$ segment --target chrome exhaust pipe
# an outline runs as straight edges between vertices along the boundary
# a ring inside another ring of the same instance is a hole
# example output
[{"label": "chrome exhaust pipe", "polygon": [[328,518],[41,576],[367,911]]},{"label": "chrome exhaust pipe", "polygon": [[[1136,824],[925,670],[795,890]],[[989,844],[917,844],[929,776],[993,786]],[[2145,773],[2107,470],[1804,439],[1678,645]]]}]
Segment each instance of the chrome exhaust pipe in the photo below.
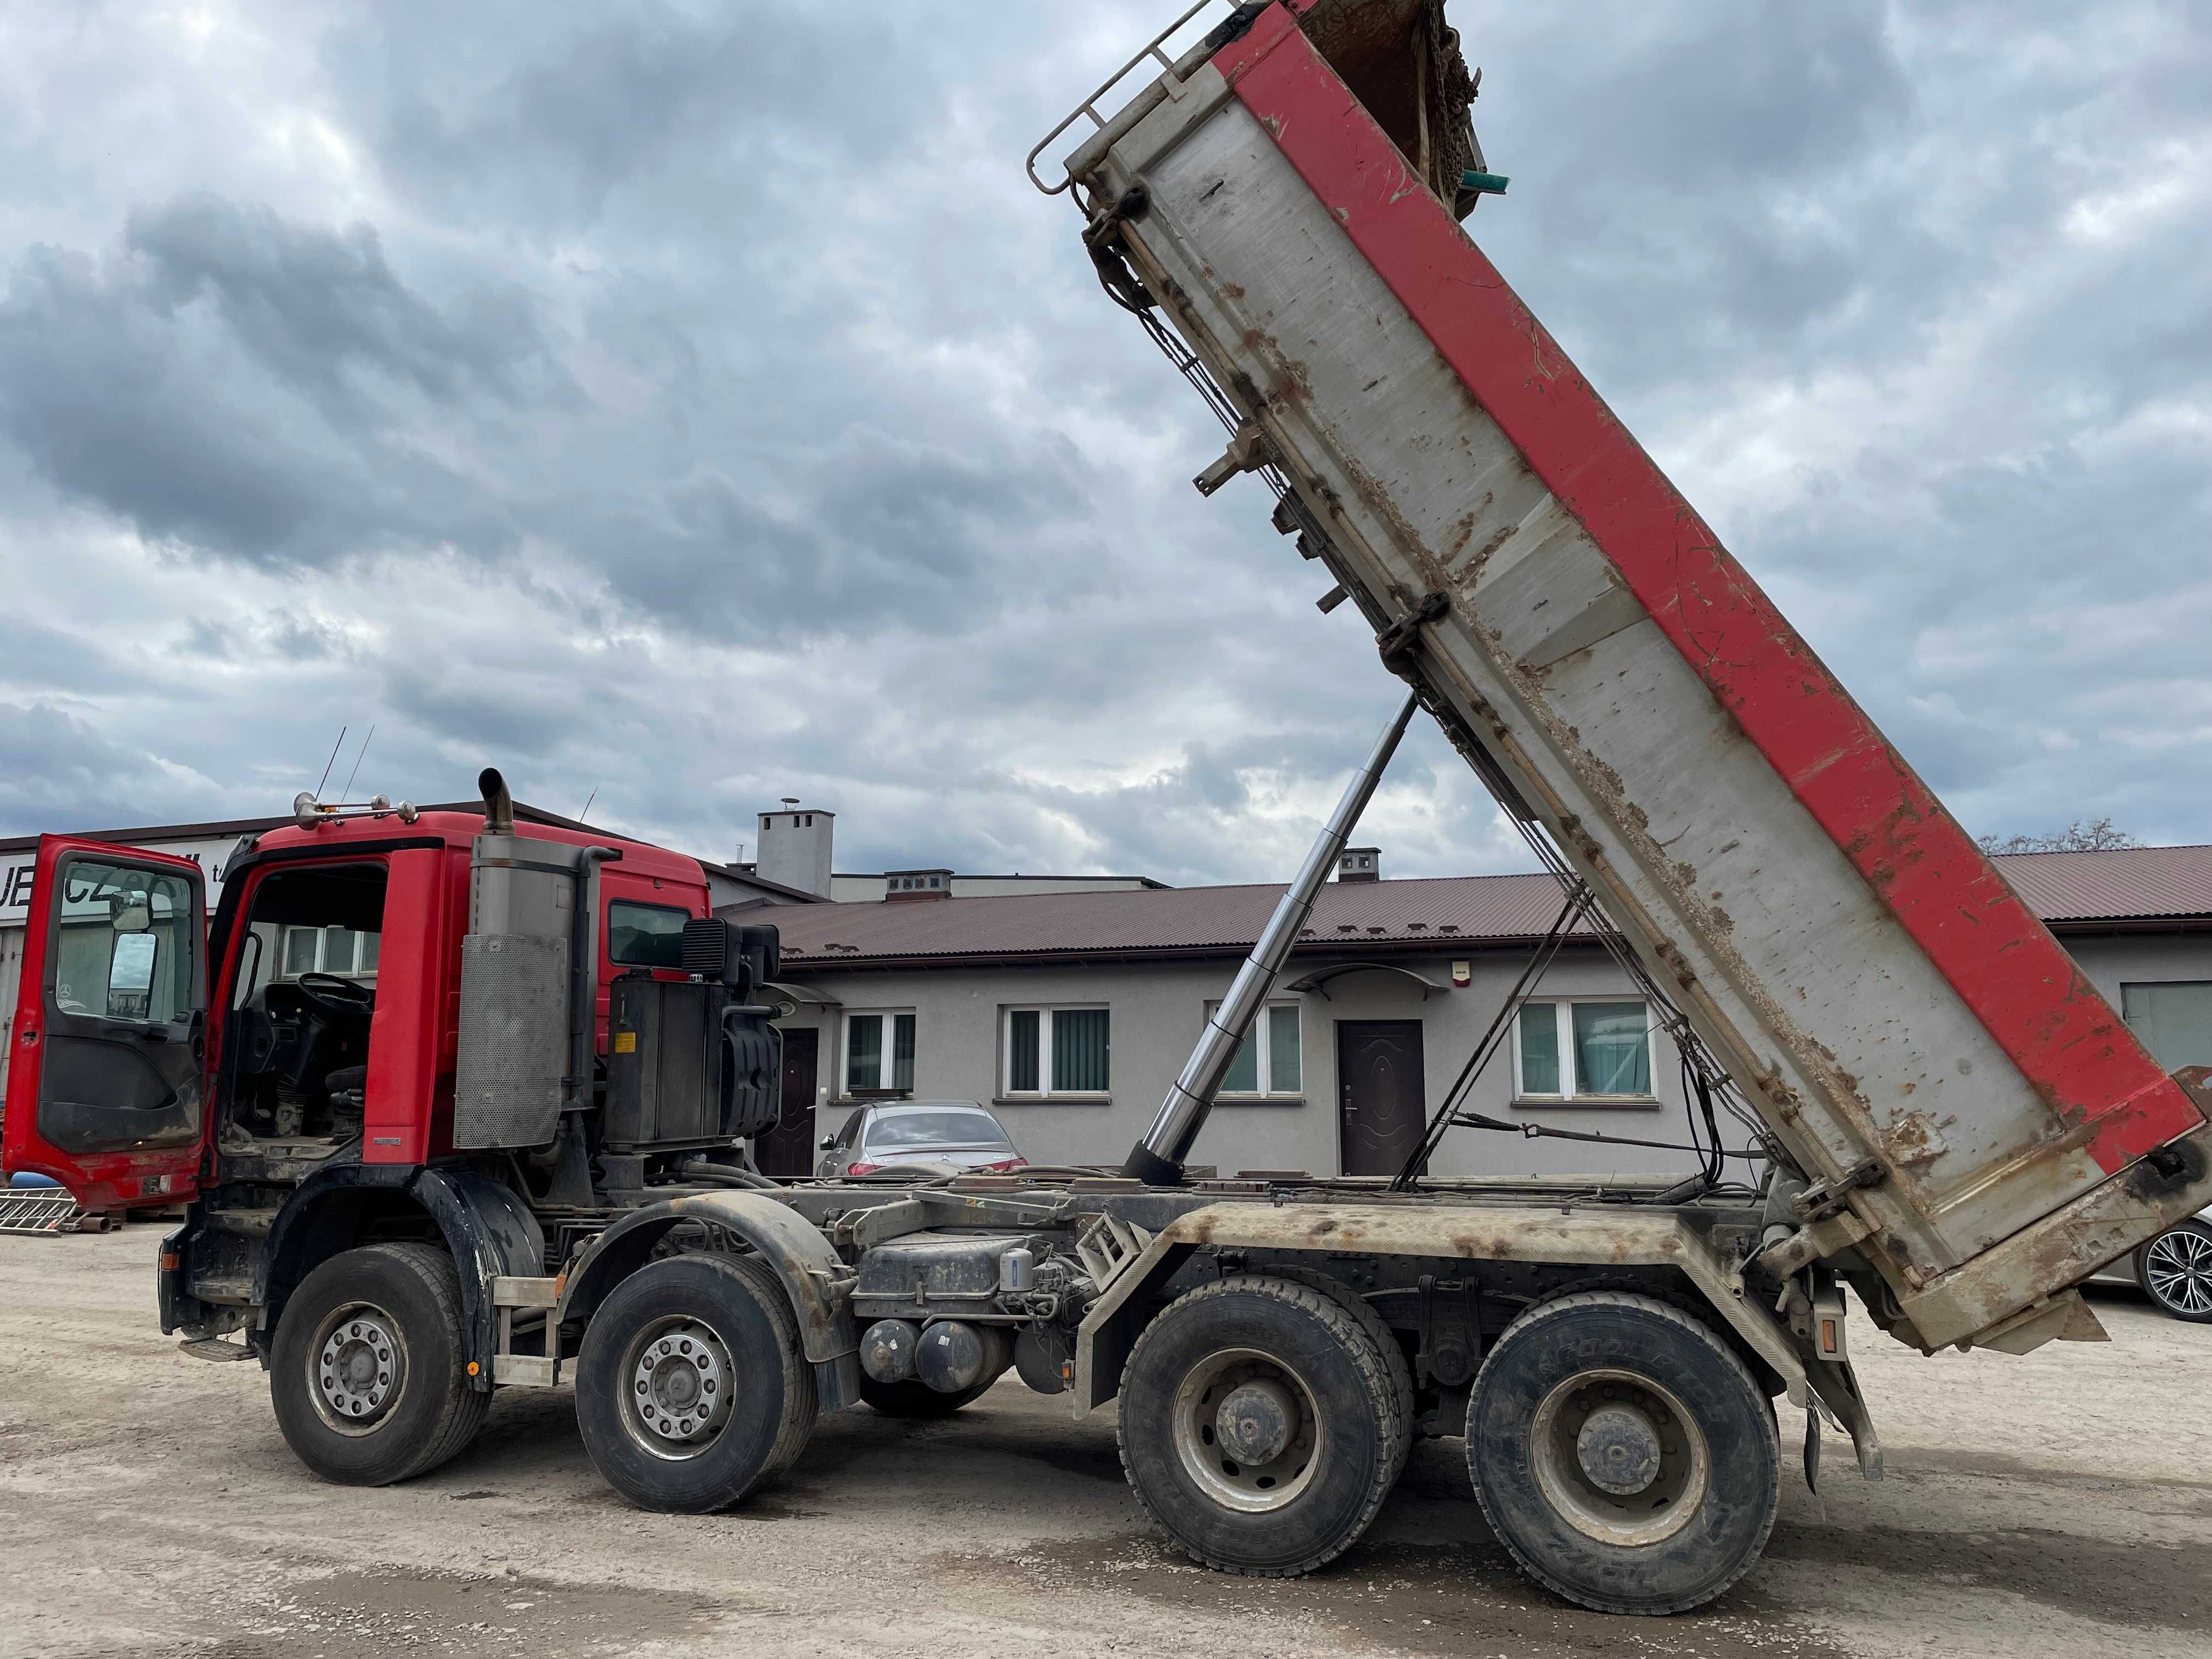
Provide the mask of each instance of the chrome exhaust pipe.
[{"label": "chrome exhaust pipe", "polygon": [[512,794],[498,769],[487,768],[479,774],[478,785],[484,808],[483,834],[512,837],[515,833]]},{"label": "chrome exhaust pipe", "polygon": [[1419,703],[1410,693],[1347,787],[1212,1017],[1146,1135],[1129,1153],[1121,1173],[1153,1185],[1177,1185],[1191,1147],[1211,1111],[1217,1093],[1309,917],[1322,886],[1338,861]]}]

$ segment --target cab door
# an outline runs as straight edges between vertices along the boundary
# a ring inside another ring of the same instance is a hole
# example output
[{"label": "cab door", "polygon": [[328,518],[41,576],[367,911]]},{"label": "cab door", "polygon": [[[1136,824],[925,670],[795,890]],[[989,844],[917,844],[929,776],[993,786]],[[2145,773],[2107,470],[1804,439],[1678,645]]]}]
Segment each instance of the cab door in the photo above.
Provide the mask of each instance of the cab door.
[{"label": "cab door", "polygon": [[70,837],[40,837],[13,1029],[4,1131],[0,1136],[0,1169],[40,1172],[63,1182],[88,1211],[172,1201],[195,1193],[210,1121],[205,1070],[207,989],[204,881],[199,866],[184,859]]}]

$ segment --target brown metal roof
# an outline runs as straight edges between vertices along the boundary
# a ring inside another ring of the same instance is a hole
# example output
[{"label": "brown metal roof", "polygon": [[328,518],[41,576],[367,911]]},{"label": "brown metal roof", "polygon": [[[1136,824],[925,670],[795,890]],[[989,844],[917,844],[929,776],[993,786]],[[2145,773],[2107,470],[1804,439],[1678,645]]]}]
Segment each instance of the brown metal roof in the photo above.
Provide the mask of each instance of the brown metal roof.
[{"label": "brown metal roof", "polygon": [[2051,925],[2094,921],[2148,921],[2166,919],[2212,917],[2212,845],[2000,855],[1995,861],[2033,911]]},{"label": "brown metal roof", "polygon": [[[866,901],[825,904],[776,915],[784,953],[794,969],[922,964],[1015,958],[1231,955],[1248,950],[1285,890],[1279,884],[1142,890],[951,898],[924,904]],[[1559,887],[1548,874],[1510,874],[1327,884],[1298,947],[1303,953],[1446,951],[1453,948],[1506,945],[1541,936],[1559,908]],[[2060,929],[2089,921],[2175,925],[2212,923],[2212,847],[2002,856],[1996,861],[2039,916]]]},{"label": "brown metal roof", "polygon": [[[1280,884],[951,898],[921,905],[867,900],[819,906],[777,921],[786,957],[796,965],[1042,956],[1240,953],[1249,947],[1285,890]],[[1559,889],[1548,875],[1507,875],[1328,884],[1322,890],[1301,944],[1307,949],[1432,948],[1530,938],[1546,931],[1559,906]]]}]

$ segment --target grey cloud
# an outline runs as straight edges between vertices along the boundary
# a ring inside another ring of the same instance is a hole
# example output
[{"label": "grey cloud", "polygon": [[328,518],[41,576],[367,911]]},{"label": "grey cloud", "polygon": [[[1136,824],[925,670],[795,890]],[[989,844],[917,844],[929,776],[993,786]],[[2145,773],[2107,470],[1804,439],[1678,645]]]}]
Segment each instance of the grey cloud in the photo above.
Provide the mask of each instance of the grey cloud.
[{"label": "grey cloud", "polygon": [[[1093,284],[1064,203],[1035,200],[1018,176],[1036,134],[1160,20],[1108,3],[1073,27],[1049,7],[941,8],[851,15],[796,3],[454,8],[403,3],[318,20],[247,2],[265,56],[191,65],[94,20],[24,83],[46,101],[0,154],[27,181],[0,242],[0,565],[46,609],[0,627],[0,692],[68,708],[118,775],[193,814],[204,774],[227,809],[278,808],[313,780],[339,724],[380,726],[362,785],[419,799],[463,794],[489,758],[526,797],[708,854],[751,836],[751,812],[787,792],[840,808],[842,862],[1137,869],[1178,881],[1279,878],[1391,700],[1369,640],[1266,526],[1264,491],[1249,479],[1207,502],[1186,481],[1219,442],[1208,416]],[[1516,184],[1471,228],[1816,644],[1975,829],[2034,828],[2106,808],[2140,833],[2201,839],[2212,805],[2212,683],[2186,640],[2203,636],[2202,437],[2191,438],[2212,347],[2212,276],[2194,222],[2131,202],[2210,137],[2207,24],[2129,0],[2099,14],[2051,4],[1601,4],[1560,13],[1452,0],[1487,72],[1476,112],[1491,158]],[[1519,856],[1477,786],[1432,732],[1409,740],[1372,822],[1395,874],[1510,866]],[[61,773],[28,772],[0,816],[23,829],[103,816]],[[101,550],[97,627],[69,617],[52,594],[48,547]]]},{"label": "grey cloud", "polygon": [[927,46],[926,30],[894,12],[869,20],[883,52],[854,52],[848,14],[767,3],[702,15],[661,4],[638,4],[614,15],[597,6],[456,9],[427,4],[380,7],[329,36],[324,63],[359,118],[375,133],[380,164],[410,189],[451,211],[523,220],[539,228],[574,226],[646,204],[615,200],[625,185],[668,173],[720,186],[710,202],[687,193],[684,206],[742,220],[805,180],[861,192],[890,147],[939,100],[938,82],[911,50]]},{"label": "grey cloud", "polygon": [[143,821],[149,805],[174,805],[188,817],[211,796],[159,764],[151,755],[109,742],[91,721],[47,706],[0,703],[0,823],[28,825],[46,830],[87,829]]},{"label": "grey cloud", "polygon": [[338,379],[341,369],[366,364],[435,402],[471,365],[495,362],[481,338],[465,351],[453,345],[459,335],[392,282],[371,234],[313,232],[222,204],[199,200],[135,217],[125,249],[104,263],[70,251],[36,247],[19,258],[0,304],[0,428],[59,491],[126,518],[149,539],[271,564],[325,563],[393,537],[485,543],[504,538],[496,512],[404,432],[424,412],[420,397],[395,400]]},{"label": "grey cloud", "polygon": [[504,399],[547,395],[545,365],[544,349],[528,306],[513,293],[478,295],[449,317],[397,279],[374,228],[359,223],[337,230],[293,224],[266,210],[203,196],[133,212],[127,224],[125,247],[146,263],[143,301],[155,315],[167,315],[204,295],[212,301],[235,342],[285,385],[310,392],[334,423],[356,428],[371,423],[377,410],[349,378],[363,371],[401,383],[435,403],[452,403],[467,383]]}]

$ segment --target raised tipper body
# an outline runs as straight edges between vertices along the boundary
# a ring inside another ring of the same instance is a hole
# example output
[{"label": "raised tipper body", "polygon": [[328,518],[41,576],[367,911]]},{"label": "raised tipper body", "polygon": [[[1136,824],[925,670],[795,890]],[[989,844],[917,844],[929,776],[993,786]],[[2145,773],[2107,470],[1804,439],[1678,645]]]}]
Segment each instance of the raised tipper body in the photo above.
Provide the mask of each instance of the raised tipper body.
[{"label": "raised tipper body", "polygon": [[2165,1074],[1962,829],[1622,425],[1457,222],[1478,198],[1459,132],[1470,88],[1435,6],[1408,0],[1287,0],[1248,8],[1119,107],[1095,96],[1097,130],[1066,161],[1094,258],[1120,302],[1166,319],[1236,433],[1199,488],[1259,468],[1286,491],[1275,518],[1364,614],[1384,652],[1512,812],[1541,825],[1814,1187],[1820,1253],[1856,1245],[1893,1289],[1907,1337],[1931,1347],[1974,1336],[2021,1315],[2206,1202],[2207,1096]]}]

